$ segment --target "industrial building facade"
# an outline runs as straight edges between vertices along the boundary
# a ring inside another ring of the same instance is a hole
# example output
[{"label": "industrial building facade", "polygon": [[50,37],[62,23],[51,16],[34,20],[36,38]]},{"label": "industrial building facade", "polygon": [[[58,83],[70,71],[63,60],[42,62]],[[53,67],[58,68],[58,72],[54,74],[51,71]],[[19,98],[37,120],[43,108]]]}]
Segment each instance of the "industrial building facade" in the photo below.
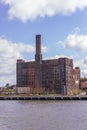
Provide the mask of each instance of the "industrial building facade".
[{"label": "industrial building facade", "polygon": [[[68,58],[61,58],[49,60],[42,60],[41,47],[41,35],[36,35],[36,48],[35,61],[25,62],[24,60],[20,59],[17,60],[17,92],[20,93],[34,93],[35,87],[37,91],[38,94],[40,92],[38,91],[40,88],[44,88],[45,91],[49,93],[61,94],[65,95],[70,94],[70,92],[74,84],[73,72],[75,76],[78,73],[74,73],[73,68],[73,60]],[[78,80],[80,80],[79,78]]]}]

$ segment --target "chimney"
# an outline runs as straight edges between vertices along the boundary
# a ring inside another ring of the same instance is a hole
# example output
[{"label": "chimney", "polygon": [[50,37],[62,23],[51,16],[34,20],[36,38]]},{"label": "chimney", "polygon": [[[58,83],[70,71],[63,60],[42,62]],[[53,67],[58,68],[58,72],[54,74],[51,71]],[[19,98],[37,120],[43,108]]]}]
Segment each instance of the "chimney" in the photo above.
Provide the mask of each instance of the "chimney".
[{"label": "chimney", "polygon": [[36,54],[40,55],[41,53],[41,35],[36,35]]},{"label": "chimney", "polygon": [[36,35],[36,50],[35,61],[39,63],[41,63],[42,59],[41,48],[41,35]]},{"label": "chimney", "polygon": [[41,47],[41,35],[36,35],[36,48],[35,61],[35,86],[37,89],[37,93],[40,93],[38,91],[39,89],[42,85],[42,60]]}]

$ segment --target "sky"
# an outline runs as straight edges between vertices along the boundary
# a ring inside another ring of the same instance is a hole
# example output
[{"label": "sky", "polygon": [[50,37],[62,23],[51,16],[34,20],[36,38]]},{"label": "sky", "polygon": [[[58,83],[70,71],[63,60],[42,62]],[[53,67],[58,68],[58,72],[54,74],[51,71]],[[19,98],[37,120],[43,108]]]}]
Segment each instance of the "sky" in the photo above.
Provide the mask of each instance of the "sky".
[{"label": "sky", "polygon": [[74,67],[79,66],[81,70],[81,77],[87,77],[87,0],[0,0],[0,86],[5,86],[7,83],[12,84],[16,84],[16,63],[17,59],[24,59],[25,61],[29,61],[34,60],[35,54],[35,37],[37,34],[41,34],[43,59],[52,59],[62,57],[67,57],[73,59],[73,65]]}]

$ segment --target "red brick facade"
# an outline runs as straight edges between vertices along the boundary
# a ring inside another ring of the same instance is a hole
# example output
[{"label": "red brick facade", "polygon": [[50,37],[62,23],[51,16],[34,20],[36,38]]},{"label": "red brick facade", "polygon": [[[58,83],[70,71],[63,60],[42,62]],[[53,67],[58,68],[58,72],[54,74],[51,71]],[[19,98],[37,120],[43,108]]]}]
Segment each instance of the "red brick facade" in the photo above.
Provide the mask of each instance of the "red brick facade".
[{"label": "red brick facade", "polygon": [[[21,93],[31,93],[31,90],[33,90],[33,88],[38,88],[43,87],[47,92],[52,93],[64,94],[65,95],[69,94],[73,86],[73,60],[68,58],[62,58],[50,60],[42,60],[41,47],[41,37],[42,36],[38,35],[36,37],[36,48],[35,61],[30,62],[26,62],[22,60],[17,60],[17,86],[19,90],[18,92]],[[78,73],[79,72],[75,73],[78,74]],[[77,72],[77,69],[76,70]]]}]

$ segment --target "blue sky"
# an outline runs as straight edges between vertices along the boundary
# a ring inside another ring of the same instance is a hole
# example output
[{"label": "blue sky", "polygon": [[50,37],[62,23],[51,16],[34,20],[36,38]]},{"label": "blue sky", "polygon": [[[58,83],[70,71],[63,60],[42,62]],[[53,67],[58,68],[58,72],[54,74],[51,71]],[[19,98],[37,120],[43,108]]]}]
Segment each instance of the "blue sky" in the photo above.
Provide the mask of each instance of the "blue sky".
[{"label": "blue sky", "polygon": [[30,60],[34,59],[35,51],[35,35],[37,34],[41,34],[42,38],[42,49],[43,59],[52,58],[66,57],[73,58],[74,66],[79,66],[81,69],[81,76],[87,76],[87,0],[81,1],[83,0],[65,0],[67,1],[61,0],[25,0],[0,0],[0,58],[0,86],[4,86],[7,82],[11,84],[16,83],[16,60],[20,58],[22,58],[25,60]]}]

